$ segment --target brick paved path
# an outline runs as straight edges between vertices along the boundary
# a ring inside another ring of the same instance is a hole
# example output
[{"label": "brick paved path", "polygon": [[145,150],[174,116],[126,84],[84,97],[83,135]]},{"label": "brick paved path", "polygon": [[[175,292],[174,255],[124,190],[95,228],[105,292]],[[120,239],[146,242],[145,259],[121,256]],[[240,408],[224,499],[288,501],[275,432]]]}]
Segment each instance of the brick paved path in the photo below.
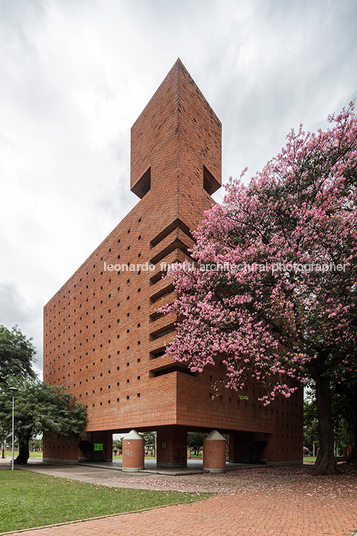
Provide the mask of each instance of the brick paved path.
[{"label": "brick paved path", "polygon": [[216,490],[220,495],[205,500],[189,504],[159,508],[137,513],[116,515],[97,519],[23,532],[12,533],[30,536],[103,536],[107,535],[115,536],[164,535],[181,536],[233,535],[286,536],[351,536],[357,529],[357,475],[348,474],[331,477],[316,477],[312,478],[307,468],[264,468],[249,470],[236,471],[222,475],[195,475],[179,477],[165,477],[161,478],[157,475],[138,475],[124,476],[120,472],[97,470],[90,468],[61,468],[52,469],[68,479],[67,471],[77,471],[76,479],[99,482],[106,485],[122,487],[148,487],[155,489]]},{"label": "brick paved path", "polygon": [[259,496],[244,500],[238,495],[221,496],[188,505],[181,505],[155,509],[141,513],[125,514],[53,527],[28,531],[29,536],[102,536],[106,535],[117,536],[140,536],[144,535],[159,536],[170,534],[177,536],[205,536],[213,534],[238,536],[253,535],[265,536],[269,535],[316,536],[326,535],[349,536],[357,525],[356,511],[353,522],[349,508],[342,505],[331,507],[321,505],[305,500],[293,504],[280,502],[282,498],[273,494],[268,498]]}]

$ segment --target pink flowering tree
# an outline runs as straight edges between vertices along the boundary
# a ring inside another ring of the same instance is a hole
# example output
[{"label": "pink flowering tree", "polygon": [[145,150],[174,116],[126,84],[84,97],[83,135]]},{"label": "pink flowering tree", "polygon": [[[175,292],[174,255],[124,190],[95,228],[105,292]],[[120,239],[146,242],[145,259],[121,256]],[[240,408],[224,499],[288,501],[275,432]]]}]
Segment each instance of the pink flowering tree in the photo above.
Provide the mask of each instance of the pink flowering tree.
[{"label": "pink flowering tree", "polygon": [[337,471],[333,448],[333,432],[330,397],[330,379],[341,366],[346,370],[356,366],[351,357],[357,339],[356,288],[357,219],[356,214],[357,159],[357,122],[352,102],[348,109],[329,117],[330,128],[316,134],[290,131],[285,149],[246,185],[239,181],[229,181],[223,205],[218,204],[205,214],[205,221],[195,234],[196,244],[191,252],[195,267],[189,262],[173,267],[169,274],[178,293],[177,301],[163,309],[165,313],[175,312],[178,316],[177,337],[167,346],[166,353],[179,362],[186,362],[192,371],[202,371],[206,365],[222,361],[226,368],[225,387],[237,390],[242,388],[247,378],[264,386],[265,392],[260,401],[268,405],[277,396],[290,397],[296,388],[296,383],[311,379],[315,381],[319,426],[320,448],[314,474],[328,474]]}]

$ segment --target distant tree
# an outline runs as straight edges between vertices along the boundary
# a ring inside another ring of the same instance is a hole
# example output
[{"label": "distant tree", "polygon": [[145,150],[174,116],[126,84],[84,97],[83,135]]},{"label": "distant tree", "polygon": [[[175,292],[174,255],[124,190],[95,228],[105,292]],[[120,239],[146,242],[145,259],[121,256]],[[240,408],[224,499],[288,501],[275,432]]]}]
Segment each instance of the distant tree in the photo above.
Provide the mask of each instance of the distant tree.
[{"label": "distant tree", "polygon": [[[14,376],[18,378],[28,379],[29,378],[35,378],[36,374],[32,368],[36,351],[32,343],[32,338],[28,339],[16,325],[11,330],[0,324],[0,392],[7,387],[9,379]],[[9,433],[5,423],[0,418],[0,440],[2,447],[2,457],[5,458],[4,447],[4,443]]]},{"label": "distant tree", "polygon": [[[335,449],[340,451],[340,455],[343,448],[349,445],[356,444],[356,415],[357,409],[356,392],[357,386],[352,375],[348,380],[347,377],[344,383],[343,376],[336,381],[331,380],[331,411],[335,443]],[[313,443],[319,446],[318,419],[318,415],[316,403],[316,392],[312,383],[310,385],[309,394],[310,398],[304,401],[304,445],[312,451]]]},{"label": "distant tree", "polygon": [[240,390],[247,378],[266,389],[261,401],[268,405],[277,395],[289,398],[296,388],[296,382],[309,378],[315,381],[320,447],[313,474],[330,474],[338,471],[334,453],[334,434],[331,410],[331,382],[337,370],[348,373],[354,365],[353,352],[357,342],[357,121],[352,104],[336,116],[329,117],[330,129],[313,134],[301,130],[288,134],[286,148],[246,185],[239,181],[231,181],[222,205],[217,204],[208,212],[202,226],[194,233],[196,244],[190,254],[196,263],[196,269],[190,269],[187,262],[168,273],[178,293],[178,299],[162,311],[178,315],[177,336],[168,345],[166,353],[179,362],[186,362],[192,371],[201,372],[205,366],[221,363],[226,367],[225,387]]},{"label": "distant tree", "polygon": [[[69,440],[77,440],[78,436],[86,431],[86,408],[82,403],[76,402],[72,394],[62,386],[51,386],[36,379],[18,380],[12,378],[11,383],[18,389],[15,395],[15,435],[19,444],[19,454],[14,463],[26,464],[29,457],[29,441],[40,434],[49,437],[59,435],[68,436]],[[11,429],[11,392],[7,389],[1,389],[0,394],[0,422],[9,435]]]},{"label": "distant tree", "polygon": [[36,449],[34,450],[38,450],[42,449],[43,443],[42,439],[36,438],[32,439],[31,439],[29,443],[29,447],[31,450]]},{"label": "distant tree", "polygon": [[304,424],[303,428],[304,442],[304,446],[309,448],[310,453],[313,449],[313,443],[318,444],[319,439],[318,432],[318,420],[316,404],[316,400],[304,400]]},{"label": "distant tree", "polygon": [[335,429],[337,433],[337,443],[343,443],[343,446],[354,445],[354,448],[349,459],[353,460],[357,459],[357,356],[355,347],[354,352],[354,366],[347,370],[343,368],[337,371],[331,382],[332,411],[335,421]]},{"label": "distant tree", "polygon": [[152,447],[152,449],[155,445],[155,432],[142,432],[140,435],[142,436],[145,442],[145,446],[148,447]]},{"label": "distant tree", "polygon": [[0,420],[0,441],[2,454],[1,455],[2,458],[5,458],[5,442],[8,435],[8,430],[4,427],[2,422]]},{"label": "distant tree", "polygon": [[198,455],[199,450],[203,447],[203,442],[207,435],[206,433],[193,432],[189,432],[187,436],[187,443],[188,447],[192,449],[194,451],[195,455]]},{"label": "distant tree", "polygon": [[22,333],[18,326],[13,327],[11,331],[2,325],[0,325],[0,385],[6,385],[9,377],[14,376],[18,378],[34,378],[36,375],[32,368],[32,364],[36,353],[36,350],[32,344],[31,339],[27,339]]},{"label": "distant tree", "polygon": [[114,440],[113,441],[113,449],[114,451],[119,452],[122,448],[122,439],[116,439]]}]

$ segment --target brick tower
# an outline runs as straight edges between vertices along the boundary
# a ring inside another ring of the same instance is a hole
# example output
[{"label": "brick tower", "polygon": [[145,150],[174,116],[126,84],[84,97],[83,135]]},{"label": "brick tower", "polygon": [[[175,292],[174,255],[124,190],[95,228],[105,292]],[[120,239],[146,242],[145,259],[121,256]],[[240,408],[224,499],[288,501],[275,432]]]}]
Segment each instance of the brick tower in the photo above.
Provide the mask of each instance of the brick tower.
[{"label": "brick tower", "polygon": [[[44,309],[44,380],[51,385],[62,384],[87,405],[88,419],[87,435],[81,447],[89,457],[109,460],[112,456],[112,433],[157,430],[157,465],[186,465],[186,431],[210,431],[214,428],[230,435],[230,460],[238,460],[259,450],[259,456],[271,462],[288,462],[302,460],[302,398],[297,395],[270,408],[262,408],[256,401],[256,393],[244,401],[237,393],[226,390],[221,397],[212,397],[212,385],[221,375],[219,367],[208,369],[201,374],[193,374],[183,365],[163,356],[166,343],[175,336],[174,317],[160,315],[156,310],[176,297],[169,279],[162,279],[164,265],[188,258],[187,251],[193,244],[190,230],[195,229],[213,203],[211,196],[221,185],[221,123],[181,62],[177,61],[131,129],[131,191],[141,198],[139,202],[47,304]],[[53,442],[44,442],[44,459],[74,461],[78,459],[77,445],[68,445],[64,438]]]}]

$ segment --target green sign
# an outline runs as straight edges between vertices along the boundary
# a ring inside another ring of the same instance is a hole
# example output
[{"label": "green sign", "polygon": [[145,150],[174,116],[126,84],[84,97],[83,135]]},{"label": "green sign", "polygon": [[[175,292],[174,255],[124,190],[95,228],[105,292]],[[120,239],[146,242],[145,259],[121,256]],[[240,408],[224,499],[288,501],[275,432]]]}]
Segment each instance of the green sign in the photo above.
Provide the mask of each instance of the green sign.
[{"label": "green sign", "polygon": [[101,451],[105,450],[103,448],[103,444],[101,443],[95,443],[94,446],[94,451]]}]

